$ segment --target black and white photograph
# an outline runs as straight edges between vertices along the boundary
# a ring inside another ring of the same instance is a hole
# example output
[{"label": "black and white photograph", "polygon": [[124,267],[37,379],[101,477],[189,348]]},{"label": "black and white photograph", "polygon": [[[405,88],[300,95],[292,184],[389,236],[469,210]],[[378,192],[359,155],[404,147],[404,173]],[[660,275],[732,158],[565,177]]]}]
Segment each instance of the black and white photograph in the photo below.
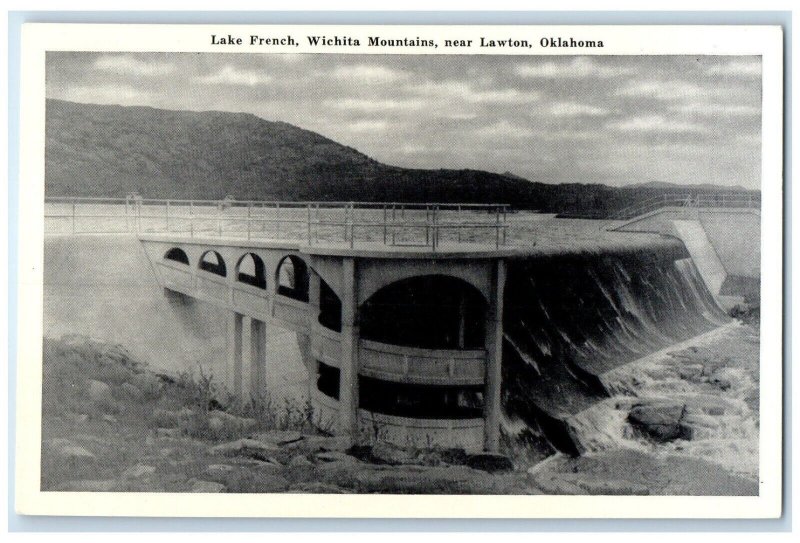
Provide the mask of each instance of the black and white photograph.
[{"label": "black and white photograph", "polygon": [[762,190],[778,179],[764,179],[765,62],[761,54],[609,54],[595,38],[517,29],[442,34],[411,27],[401,31],[260,27],[237,32],[198,29],[203,51],[58,49],[44,51],[43,141],[40,431],[38,492],[51,496],[128,493],[339,495],[454,495],[758,497],[763,490],[763,365],[780,370],[781,359],[762,359]]}]

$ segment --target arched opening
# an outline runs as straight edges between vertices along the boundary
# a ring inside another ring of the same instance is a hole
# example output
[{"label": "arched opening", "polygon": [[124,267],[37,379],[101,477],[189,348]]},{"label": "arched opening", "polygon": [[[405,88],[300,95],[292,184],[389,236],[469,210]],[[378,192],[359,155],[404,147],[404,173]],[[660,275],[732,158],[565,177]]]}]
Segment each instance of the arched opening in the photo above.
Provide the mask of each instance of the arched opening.
[{"label": "arched opening", "polygon": [[202,270],[224,277],[227,275],[226,265],[222,257],[218,252],[211,250],[204,252],[200,259],[199,268]]},{"label": "arched opening", "polygon": [[241,257],[236,267],[237,273],[236,277],[239,282],[257,287],[261,289],[266,289],[266,276],[265,265],[262,259],[254,253],[247,253]]},{"label": "arched opening", "polygon": [[360,312],[360,329],[362,338],[388,344],[431,349],[480,349],[484,348],[486,303],[480,292],[473,286],[461,279],[440,275],[431,275],[405,279],[386,286],[371,296],[362,306]]},{"label": "arched opening", "polygon": [[179,248],[171,248],[164,254],[164,259],[173,261],[188,265],[189,263],[189,259],[185,251]]},{"label": "arched opening", "polygon": [[283,296],[308,303],[309,285],[309,275],[307,266],[303,260],[293,255],[288,255],[281,260],[278,266],[276,275],[277,285],[277,293]]},{"label": "arched opening", "polygon": [[323,326],[329,329],[337,332],[341,332],[341,310],[342,306],[339,298],[336,294],[324,280],[320,280],[320,306],[319,323]]}]

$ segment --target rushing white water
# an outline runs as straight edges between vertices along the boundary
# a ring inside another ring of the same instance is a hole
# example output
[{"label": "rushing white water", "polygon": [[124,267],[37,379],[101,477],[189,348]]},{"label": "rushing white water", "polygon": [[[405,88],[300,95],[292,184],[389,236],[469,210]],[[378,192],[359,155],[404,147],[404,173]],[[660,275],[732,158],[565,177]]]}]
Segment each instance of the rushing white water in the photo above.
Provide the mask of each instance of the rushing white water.
[{"label": "rushing white water", "polygon": [[[750,328],[738,323],[730,324],[603,374],[604,382],[613,395],[569,419],[570,428],[588,454],[623,448],[635,449],[657,455],[675,455],[695,458],[718,464],[732,473],[754,479],[758,478],[758,454],[759,432],[758,418],[757,339]],[[627,420],[632,405],[656,401],[682,404],[686,407],[681,422],[692,429],[691,439],[680,439],[665,443],[657,443],[639,436]]]}]

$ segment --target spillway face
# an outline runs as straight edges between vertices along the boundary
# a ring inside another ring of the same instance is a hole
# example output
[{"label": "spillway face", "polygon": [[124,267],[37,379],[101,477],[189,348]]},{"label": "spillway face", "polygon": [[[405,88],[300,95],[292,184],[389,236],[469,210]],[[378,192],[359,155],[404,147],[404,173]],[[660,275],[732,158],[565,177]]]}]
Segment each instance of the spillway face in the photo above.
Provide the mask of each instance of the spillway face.
[{"label": "spillway face", "polygon": [[555,448],[569,454],[580,454],[582,446],[565,420],[609,396],[602,375],[622,365],[720,326],[730,320],[716,304],[684,247],[677,244],[673,247],[614,254],[557,255],[513,262],[509,267],[504,316],[505,336],[503,367],[503,400],[508,432],[520,437],[527,429],[543,434]]}]

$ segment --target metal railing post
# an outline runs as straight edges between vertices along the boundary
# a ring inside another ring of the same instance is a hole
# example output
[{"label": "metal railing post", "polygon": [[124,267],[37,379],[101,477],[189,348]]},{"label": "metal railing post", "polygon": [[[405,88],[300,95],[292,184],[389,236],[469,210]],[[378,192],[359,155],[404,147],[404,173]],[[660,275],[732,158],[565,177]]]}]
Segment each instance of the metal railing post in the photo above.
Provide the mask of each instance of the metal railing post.
[{"label": "metal railing post", "polygon": [[388,236],[388,226],[387,222],[388,218],[388,211],[387,206],[385,203],[383,206],[383,244],[386,245]]},{"label": "metal railing post", "polygon": [[345,235],[347,236],[348,223],[349,225],[349,238],[350,248],[354,248],[354,202],[349,202],[348,207],[347,220],[345,228]]},{"label": "metal railing post", "polygon": [[503,206],[503,221],[502,219],[503,225],[503,234],[502,244],[505,245],[507,244],[507,233],[508,229],[507,218],[507,206],[505,203]]},{"label": "metal railing post", "polygon": [[170,208],[170,202],[169,198],[166,202],[165,215],[166,231],[169,232],[170,230],[170,220],[169,216]]},{"label": "metal railing post", "polygon": [[[457,242],[460,244],[462,241],[462,230],[460,226],[456,226],[457,234]],[[456,222],[459,223],[461,219],[461,215],[462,211],[461,205],[458,205],[457,210],[457,217]]]},{"label": "metal railing post", "polygon": [[276,220],[276,238],[280,239],[282,227],[281,223],[280,206],[280,202],[276,202],[275,212]]},{"label": "metal railing post", "polygon": [[425,242],[426,246],[430,244],[430,231],[429,233],[430,225],[430,220],[429,213],[430,215],[429,207],[431,206],[426,205],[425,212],[426,216],[425,217]]},{"label": "metal railing post", "polygon": [[500,211],[499,207],[497,208],[496,209],[496,223],[495,227],[496,233],[496,249],[499,249],[500,243]]},{"label": "metal railing post", "polygon": [[250,240],[251,238],[251,229],[252,207],[252,202],[248,202],[247,207],[247,216],[246,220],[247,226],[247,239]]},{"label": "metal railing post", "polygon": [[72,209],[72,234],[74,235],[76,232],[76,202],[73,198],[71,207]]},{"label": "metal railing post", "polygon": [[431,220],[432,230],[431,234],[432,240],[432,247],[434,252],[436,251],[438,243],[437,215],[437,206],[432,206],[431,211]]},{"label": "metal railing post", "polygon": [[392,206],[392,223],[391,242],[393,247],[396,243],[396,229],[395,225],[396,221],[396,206],[394,203]]},{"label": "metal railing post", "polygon": [[309,245],[313,244],[312,243],[312,227],[311,223],[312,219],[311,212],[311,203],[307,203],[307,236]]},{"label": "metal railing post", "polygon": [[190,238],[193,238],[194,232],[194,221],[193,202],[194,201],[190,200],[189,205],[189,220],[190,234]]}]

